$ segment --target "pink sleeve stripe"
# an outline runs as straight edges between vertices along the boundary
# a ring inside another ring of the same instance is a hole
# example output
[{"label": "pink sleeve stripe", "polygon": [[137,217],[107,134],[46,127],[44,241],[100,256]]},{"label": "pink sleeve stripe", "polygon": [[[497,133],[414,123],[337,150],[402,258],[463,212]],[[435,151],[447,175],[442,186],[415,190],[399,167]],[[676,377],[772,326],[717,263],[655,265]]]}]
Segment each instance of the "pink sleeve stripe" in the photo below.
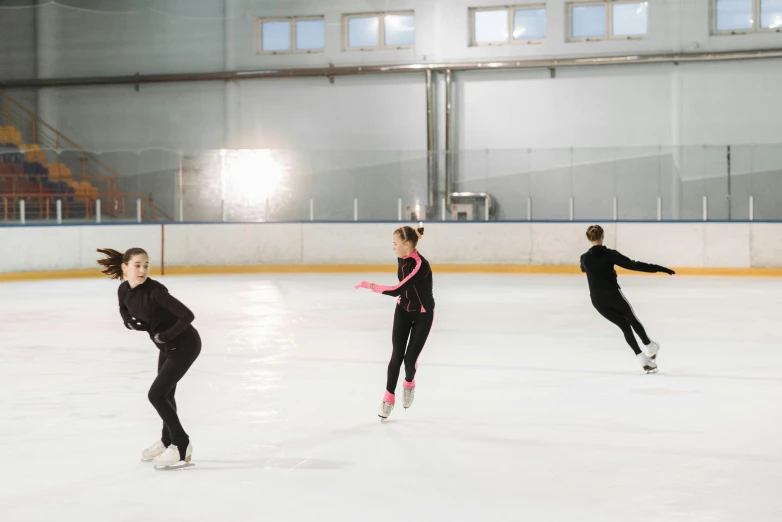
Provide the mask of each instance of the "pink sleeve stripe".
[{"label": "pink sleeve stripe", "polygon": [[416,260],[416,264],[414,268],[411,273],[396,285],[394,286],[377,285],[376,283],[374,286],[374,292],[381,293],[385,291],[393,291],[398,289],[413,277],[414,277],[420,268],[422,263],[420,257],[414,252],[411,256]]}]

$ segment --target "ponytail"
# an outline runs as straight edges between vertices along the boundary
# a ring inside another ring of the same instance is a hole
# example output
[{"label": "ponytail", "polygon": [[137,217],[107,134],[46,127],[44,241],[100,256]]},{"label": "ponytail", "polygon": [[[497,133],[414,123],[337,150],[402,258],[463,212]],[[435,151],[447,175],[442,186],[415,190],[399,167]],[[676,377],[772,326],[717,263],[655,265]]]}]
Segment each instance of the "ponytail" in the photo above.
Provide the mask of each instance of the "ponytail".
[{"label": "ponytail", "polygon": [[113,249],[97,249],[97,252],[104,254],[105,257],[96,261],[102,267],[101,272],[111,279],[124,280],[124,273],[122,268],[122,264],[127,264],[133,256],[141,254],[148,256],[147,252],[140,248],[132,248],[126,251],[124,254]]},{"label": "ponytail", "polygon": [[419,239],[423,237],[424,231],[424,227],[422,225],[415,229],[409,226],[405,226],[395,230],[395,234],[399,235],[402,240],[406,242],[410,242],[416,248]]},{"label": "ponytail", "polygon": [[603,228],[599,225],[593,225],[587,228],[586,235],[587,239],[592,242],[600,240],[604,238],[604,232]]}]

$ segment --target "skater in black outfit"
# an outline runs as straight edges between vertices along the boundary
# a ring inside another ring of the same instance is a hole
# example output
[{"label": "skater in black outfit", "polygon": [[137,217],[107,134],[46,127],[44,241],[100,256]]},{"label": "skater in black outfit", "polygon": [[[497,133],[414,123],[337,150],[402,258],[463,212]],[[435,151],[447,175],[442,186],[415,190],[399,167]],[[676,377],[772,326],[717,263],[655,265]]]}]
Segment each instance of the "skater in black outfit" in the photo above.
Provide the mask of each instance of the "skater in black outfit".
[{"label": "skater in black outfit", "polygon": [[160,416],[164,423],[161,440],[142,452],[142,460],[154,460],[156,467],[180,467],[191,461],[192,445],[178,417],[175,399],[176,386],[202,351],[200,336],[192,324],[195,316],[186,306],[169,294],[165,286],[148,277],[149,257],[143,249],[133,248],[123,253],[110,249],[98,249],[107,257],[98,260],[104,274],[113,279],[125,280],[118,288],[119,312],[127,329],[147,332],[159,350],[158,373],[148,393],[149,400]]},{"label": "skater in black outfit", "polygon": [[[658,368],[655,361],[659,348],[659,344],[651,340],[621,291],[614,265],[630,270],[651,273],[661,272],[673,275],[674,271],[662,266],[631,260],[617,251],[608,248],[603,245],[604,231],[598,224],[588,227],[586,234],[587,238],[593,245],[580,259],[581,272],[586,272],[592,304],[598,312],[621,329],[627,342],[633,350],[644,369],[648,372]],[[648,356],[642,352],[633,333],[634,329],[648,350]]]},{"label": "skater in black outfit", "polygon": [[432,272],[428,261],[416,250],[418,241],[423,235],[423,227],[416,229],[406,226],[398,229],[392,235],[393,247],[398,259],[398,284],[394,286],[386,286],[362,281],[355,288],[367,288],[373,291],[398,298],[394,316],[392,335],[393,352],[388,366],[386,391],[378,414],[383,420],[389,416],[395,404],[395,391],[402,363],[405,367],[404,396],[403,405],[405,409],[412,405],[414,397],[417,362],[432,327],[435,305],[432,286]]}]

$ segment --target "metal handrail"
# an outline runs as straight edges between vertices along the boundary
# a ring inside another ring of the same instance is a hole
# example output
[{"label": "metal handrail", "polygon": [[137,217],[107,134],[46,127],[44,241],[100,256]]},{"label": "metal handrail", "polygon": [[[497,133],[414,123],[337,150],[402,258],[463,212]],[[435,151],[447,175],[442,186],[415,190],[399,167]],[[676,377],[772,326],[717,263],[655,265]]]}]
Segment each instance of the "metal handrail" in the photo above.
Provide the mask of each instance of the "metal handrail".
[{"label": "metal handrail", "polygon": [[[66,143],[73,149],[77,150],[104,169],[109,174],[99,175],[103,179],[116,179],[121,176],[110,167],[101,162],[95,155],[86,151],[79,145],[49,124],[43,120],[12,97],[0,90],[0,99],[4,99],[7,104],[6,111],[7,117],[10,123],[15,115],[11,107],[22,113],[27,117],[27,122],[22,123],[29,122],[32,128],[33,143],[37,145],[41,134],[37,131],[41,127],[47,129],[57,137],[54,141],[43,133],[43,137],[50,140],[47,146],[55,148],[59,150],[63,150],[62,142]],[[16,116],[19,118],[25,119],[20,116]]]},{"label": "metal handrail", "polygon": [[[158,221],[158,214],[167,221],[171,222],[175,221],[168,214],[146,196],[142,194],[119,194],[115,195],[97,194],[98,195],[80,194],[44,193],[40,192],[30,192],[26,193],[0,193],[0,199],[5,210],[5,220],[8,221],[7,212],[7,201],[16,199],[23,200],[31,199],[34,200],[55,200],[60,199],[69,200],[73,199],[80,203],[85,205],[87,217],[91,217],[93,208],[95,204],[96,200],[107,201],[124,199],[126,198],[139,199],[151,209],[154,213],[154,221]],[[116,217],[116,214],[111,213],[107,207],[105,210],[108,215]]]}]

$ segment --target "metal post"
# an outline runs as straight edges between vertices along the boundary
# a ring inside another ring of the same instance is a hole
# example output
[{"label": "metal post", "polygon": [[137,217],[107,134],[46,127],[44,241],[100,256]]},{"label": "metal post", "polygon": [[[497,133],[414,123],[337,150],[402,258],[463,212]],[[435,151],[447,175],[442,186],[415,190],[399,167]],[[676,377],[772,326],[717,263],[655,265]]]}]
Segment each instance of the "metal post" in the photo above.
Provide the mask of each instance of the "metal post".
[{"label": "metal post", "polygon": [[225,199],[225,188],[226,179],[225,181],[226,173],[226,150],[221,148],[220,153],[221,159],[220,182],[220,188],[221,200],[224,201]]},{"label": "metal post", "polygon": [[708,201],[707,196],[703,196],[703,221],[707,221],[708,211]]},{"label": "metal post", "polygon": [[527,219],[528,221],[532,221],[532,201],[531,197],[527,197]]},{"label": "metal post", "polygon": [[26,223],[25,206],[25,200],[21,199],[23,200],[20,200],[20,221],[23,226]]},{"label": "metal post", "polygon": [[62,224],[62,200],[57,198],[56,203],[56,208],[57,224]]},{"label": "metal post", "polygon": [[436,156],[436,124],[435,113],[434,92],[436,84],[433,80],[433,72],[429,69],[425,71],[426,97],[426,103],[427,117],[426,121],[427,137],[427,215],[435,209],[437,192],[437,184],[438,178]]},{"label": "metal post", "polygon": [[98,198],[95,203],[96,214],[96,223],[101,223],[101,217],[102,219],[101,212],[101,200]]},{"label": "metal post", "polygon": [[749,221],[753,221],[754,219],[754,198],[751,194],[749,197]]},{"label": "metal post", "polygon": [[398,221],[402,222],[402,199],[400,198],[398,198]]},{"label": "metal post", "polygon": [[446,206],[446,198],[442,198],[441,204],[442,212],[442,221],[446,221],[447,211]]},{"label": "metal post", "polygon": [[450,206],[451,202],[453,169],[452,130],[453,123],[452,118],[453,92],[452,79],[452,72],[449,68],[445,73],[445,104],[446,108],[445,129],[445,188],[446,204]]},{"label": "metal post", "polygon": [[184,222],[184,203],[182,198],[179,198],[179,220],[180,222]]},{"label": "metal post", "polygon": [[570,221],[574,221],[574,198],[570,196],[569,205],[569,217]]},{"label": "metal post", "polygon": [[314,221],[314,199],[311,198],[310,201],[310,221]]},{"label": "metal post", "polygon": [[[179,150],[179,158],[178,181],[178,197],[181,202],[183,199],[183,152]],[[179,220],[182,221],[182,219]]]},{"label": "metal post", "polygon": [[137,206],[137,221],[138,223],[142,223],[142,202],[141,198],[138,198],[136,208]]},{"label": "metal post", "polygon": [[490,220],[490,206],[487,198],[485,205],[485,220],[488,221]]},{"label": "metal post", "polygon": [[353,212],[354,216],[354,221],[358,221],[358,202],[357,198],[354,198]]},{"label": "metal post", "polygon": [[615,195],[613,198],[613,220],[616,221],[618,220],[618,199]]},{"label": "metal post", "polygon": [[728,213],[728,220],[732,220],[731,197],[731,146],[727,144],[727,191]]},{"label": "metal post", "polygon": [[662,220],[662,200],[661,196],[657,196],[657,220],[660,221]]},{"label": "metal post", "polygon": [[226,222],[227,220],[227,208],[225,200],[221,200],[221,218],[222,222]]}]

